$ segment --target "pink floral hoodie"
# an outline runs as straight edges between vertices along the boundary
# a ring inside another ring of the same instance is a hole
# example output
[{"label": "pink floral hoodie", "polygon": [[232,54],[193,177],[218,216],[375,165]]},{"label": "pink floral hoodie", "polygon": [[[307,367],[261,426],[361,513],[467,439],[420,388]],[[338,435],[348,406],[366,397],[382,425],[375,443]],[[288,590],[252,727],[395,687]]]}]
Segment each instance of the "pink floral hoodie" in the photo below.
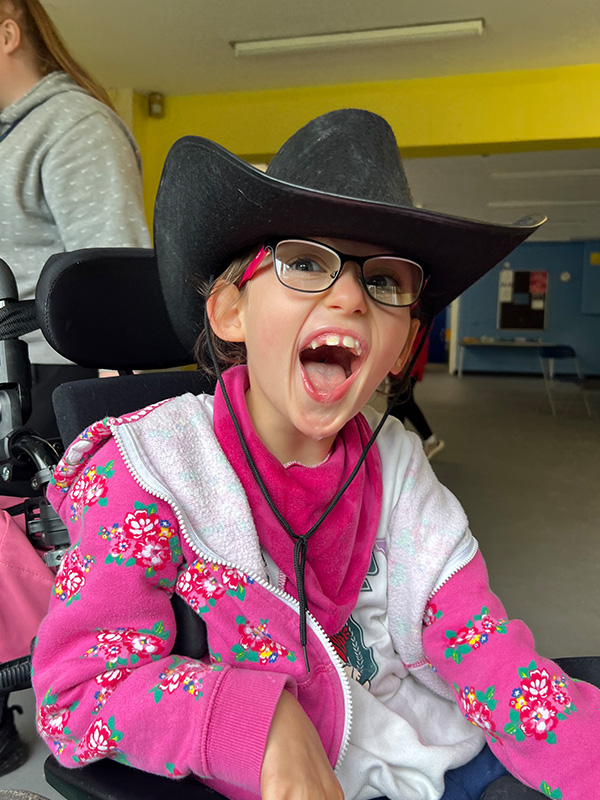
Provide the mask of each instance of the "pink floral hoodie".
[{"label": "pink floral hoodie", "polygon": [[[312,670],[307,675],[298,641],[298,602],[269,579],[246,498],[212,431],[212,397],[185,395],[120,419],[111,418],[91,426],[71,445],[58,466],[48,495],[69,528],[72,544],[56,578],[49,613],[40,629],[34,657],[34,686],[38,703],[38,730],[61,763],[72,768],[107,756],[153,773],[177,776],[193,774],[231,799],[259,796],[261,765],[272,716],[283,689],[294,693],[315,725],[333,767],[341,765],[352,737],[352,694],[343,664],[318,622],[309,617],[308,655]],[[501,603],[489,590],[484,563],[457,500],[437,482],[419,448],[398,423],[390,419],[377,440],[383,464],[384,496],[379,537],[386,538],[388,610],[392,642],[406,669],[444,702],[454,697],[467,720],[482,730],[498,758],[522,781],[554,798],[594,797],[600,768],[597,742],[600,729],[600,691],[566,677],[554,663],[536,654],[531,634],[520,620],[508,621]],[[175,593],[207,624],[209,654],[198,660],[178,651],[172,598]],[[368,411],[367,420],[374,426],[377,416]]]}]

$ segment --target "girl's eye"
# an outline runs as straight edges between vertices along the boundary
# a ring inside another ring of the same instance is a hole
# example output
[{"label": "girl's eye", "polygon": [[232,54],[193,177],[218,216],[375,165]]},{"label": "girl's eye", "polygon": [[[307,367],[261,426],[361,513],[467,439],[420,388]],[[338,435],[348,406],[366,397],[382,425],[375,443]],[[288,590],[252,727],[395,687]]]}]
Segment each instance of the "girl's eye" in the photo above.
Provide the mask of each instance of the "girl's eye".
[{"label": "girl's eye", "polygon": [[401,282],[397,276],[388,274],[381,274],[377,275],[369,275],[365,279],[368,286],[380,289],[383,288],[401,288]]},{"label": "girl's eye", "polygon": [[302,257],[304,258],[290,259],[286,262],[286,267],[291,270],[302,272],[323,272],[325,271],[322,265],[314,259],[307,257]]}]

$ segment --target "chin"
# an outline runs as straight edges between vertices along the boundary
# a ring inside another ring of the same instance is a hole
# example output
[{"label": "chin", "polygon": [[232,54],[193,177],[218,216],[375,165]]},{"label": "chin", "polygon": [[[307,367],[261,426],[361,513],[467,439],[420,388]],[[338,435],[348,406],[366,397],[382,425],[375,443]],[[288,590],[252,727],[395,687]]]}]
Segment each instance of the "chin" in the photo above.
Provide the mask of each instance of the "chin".
[{"label": "chin", "polygon": [[329,438],[334,439],[347,422],[359,412],[345,413],[324,407],[317,412],[306,417],[296,425],[297,429],[305,436],[315,441],[321,441]]}]

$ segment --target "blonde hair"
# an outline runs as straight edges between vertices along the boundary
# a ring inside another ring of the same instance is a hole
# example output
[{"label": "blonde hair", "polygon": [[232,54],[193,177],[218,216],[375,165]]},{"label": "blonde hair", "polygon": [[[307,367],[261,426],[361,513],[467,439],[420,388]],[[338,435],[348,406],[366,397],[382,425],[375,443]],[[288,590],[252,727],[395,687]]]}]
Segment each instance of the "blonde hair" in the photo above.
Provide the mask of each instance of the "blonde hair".
[{"label": "blonde hair", "polygon": [[57,70],[64,70],[80,86],[92,96],[115,111],[114,107],[105,89],[95,81],[91,75],[72,57],[54,24],[39,0],[0,0],[0,24],[7,19],[14,19],[20,27],[24,37],[32,47],[39,71],[43,77]]}]

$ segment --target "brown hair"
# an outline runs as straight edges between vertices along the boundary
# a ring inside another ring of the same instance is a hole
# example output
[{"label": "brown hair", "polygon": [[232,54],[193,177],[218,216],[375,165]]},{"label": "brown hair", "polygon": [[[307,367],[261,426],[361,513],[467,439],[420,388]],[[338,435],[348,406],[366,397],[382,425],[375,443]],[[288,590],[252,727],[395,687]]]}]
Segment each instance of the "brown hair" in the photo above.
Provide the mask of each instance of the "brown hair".
[{"label": "brown hair", "polygon": [[0,0],[0,23],[8,19],[14,19],[20,27],[24,37],[32,47],[41,76],[45,76],[57,70],[64,70],[74,81],[91,95],[114,111],[114,107],[105,89],[97,83],[87,71],[72,57],[54,24],[39,0]]},{"label": "brown hair", "polygon": [[[241,342],[228,342],[221,339],[203,326],[194,348],[194,356],[199,369],[206,374],[213,377],[217,376],[207,341],[209,336],[220,371],[230,366],[246,363],[247,357],[245,344]],[[262,245],[260,244],[252,247],[239,254],[230,264],[228,268],[214,281],[201,283],[197,289],[206,302],[210,296],[218,294],[227,284],[237,284],[242,277],[247,267],[260,250]],[[244,287],[239,291],[244,292]]]}]

